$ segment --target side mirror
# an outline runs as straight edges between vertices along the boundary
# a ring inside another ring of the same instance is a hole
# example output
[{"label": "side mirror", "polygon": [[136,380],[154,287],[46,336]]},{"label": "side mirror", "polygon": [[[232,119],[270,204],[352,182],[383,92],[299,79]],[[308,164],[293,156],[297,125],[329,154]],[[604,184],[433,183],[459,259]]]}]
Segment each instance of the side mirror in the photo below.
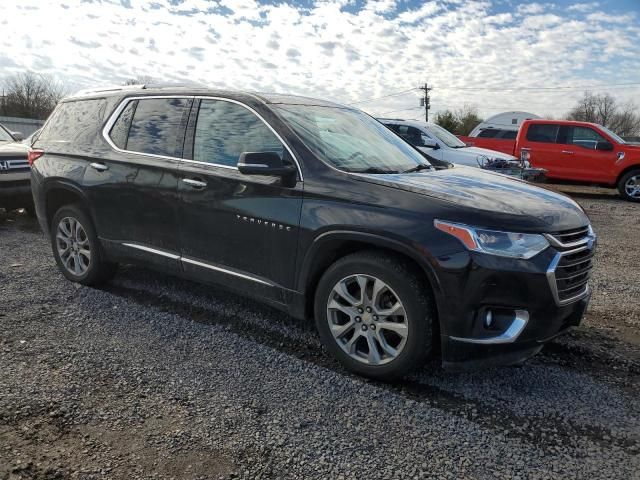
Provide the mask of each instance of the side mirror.
[{"label": "side mirror", "polygon": [[610,142],[606,141],[600,141],[596,143],[596,145],[595,149],[601,151],[612,151],[614,148],[612,144]]},{"label": "side mirror", "polygon": [[16,141],[18,142],[23,140],[24,139],[24,135],[21,132],[17,131],[12,131],[11,134],[15,140]]},{"label": "side mirror", "polygon": [[238,170],[243,174],[248,175],[256,175],[277,176],[282,177],[292,175],[297,171],[294,165],[285,165],[279,154],[275,152],[242,152],[237,165]]},{"label": "side mirror", "polygon": [[437,143],[435,140],[428,138],[422,137],[422,146],[428,148],[437,149],[439,148]]}]

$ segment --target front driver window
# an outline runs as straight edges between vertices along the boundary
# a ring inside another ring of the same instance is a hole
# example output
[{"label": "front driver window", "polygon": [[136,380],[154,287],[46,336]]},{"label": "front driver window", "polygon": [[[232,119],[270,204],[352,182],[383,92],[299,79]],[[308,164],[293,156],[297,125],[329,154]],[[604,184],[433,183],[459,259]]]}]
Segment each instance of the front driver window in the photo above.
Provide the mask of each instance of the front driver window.
[{"label": "front driver window", "polygon": [[264,122],[248,109],[238,104],[220,100],[202,100],[199,110],[195,131],[193,160],[234,167],[237,165],[240,154],[244,152],[277,152],[282,159],[284,149],[283,145],[273,132],[266,126]]},{"label": "front driver window", "polygon": [[572,138],[571,143],[582,147],[588,149],[595,150],[598,142],[606,142],[608,141],[597,132],[591,128],[587,127],[572,127]]}]

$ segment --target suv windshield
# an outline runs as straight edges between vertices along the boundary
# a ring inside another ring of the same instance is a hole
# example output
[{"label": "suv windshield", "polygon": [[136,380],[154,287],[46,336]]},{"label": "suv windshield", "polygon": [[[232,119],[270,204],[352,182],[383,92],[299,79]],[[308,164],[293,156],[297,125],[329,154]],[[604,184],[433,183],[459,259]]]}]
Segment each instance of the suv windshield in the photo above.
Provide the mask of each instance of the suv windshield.
[{"label": "suv windshield", "polygon": [[5,127],[0,126],[0,142],[14,142],[14,140],[10,134],[3,128]]},{"label": "suv windshield", "polygon": [[443,128],[437,125],[433,124],[429,124],[425,126],[430,132],[446,145],[451,148],[463,148],[468,146],[455,136]]},{"label": "suv windshield", "polygon": [[287,122],[309,147],[324,161],[341,170],[351,172],[376,173],[397,173],[412,169],[419,165],[428,163],[417,151],[378,121],[360,111],[345,108],[318,106],[280,104],[273,107]]}]

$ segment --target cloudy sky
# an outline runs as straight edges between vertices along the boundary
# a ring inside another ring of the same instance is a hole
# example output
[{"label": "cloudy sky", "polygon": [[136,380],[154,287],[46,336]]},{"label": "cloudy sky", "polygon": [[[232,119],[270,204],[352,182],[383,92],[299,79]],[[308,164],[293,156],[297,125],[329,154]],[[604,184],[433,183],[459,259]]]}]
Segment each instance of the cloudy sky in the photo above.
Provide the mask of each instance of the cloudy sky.
[{"label": "cloudy sky", "polygon": [[525,110],[540,114],[562,115],[585,90],[611,93],[623,101],[634,101],[640,106],[640,0],[558,0],[538,3],[514,0],[440,0],[424,2],[409,0],[319,0],[288,1],[222,0],[0,0],[0,77],[27,70],[51,74],[65,82],[71,90],[121,82],[128,78],[143,75],[170,82],[191,81],[219,87],[301,94],[353,104],[373,114],[410,118],[421,116],[417,86],[428,82],[432,88],[432,112],[472,104],[485,116],[508,110]]}]

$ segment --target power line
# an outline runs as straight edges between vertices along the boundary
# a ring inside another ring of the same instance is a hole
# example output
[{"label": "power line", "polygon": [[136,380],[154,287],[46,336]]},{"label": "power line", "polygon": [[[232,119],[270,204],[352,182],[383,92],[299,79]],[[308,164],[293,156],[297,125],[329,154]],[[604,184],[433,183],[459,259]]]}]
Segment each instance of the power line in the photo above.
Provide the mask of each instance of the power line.
[{"label": "power line", "polygon": [[371,98],[363,100],[349,104],[351,106],[357,105],[374,101],[382,99],[405,94],[419,89],[417,88],[412,88],[407,90],[396,92],[386,95],[379,97]]},{"label": "power line", "polygon": [[411,107],[397,110],[389,111],[379,114],[382,116],[395,113],[412,110],[418,109],[422,109],[424,107],[422,106],[418,106],[414,107]]},{"label": "power line", "polygon": [[596,88],[627,87],[640,86],[640,82],[633,82],[631,83],[607,84],[579,86],[565,86],[543,87],[536,87],[532,86],[528,87],[462,87],[455,86],[447,87],[434,87],[438,90],[453,90],[476,91],[493,91],[497,92],[508,91],[521,91],[526,90],[530,91],[535,90],[551,91],[556,90],[560,91],[567,90],[582,90]]}]

